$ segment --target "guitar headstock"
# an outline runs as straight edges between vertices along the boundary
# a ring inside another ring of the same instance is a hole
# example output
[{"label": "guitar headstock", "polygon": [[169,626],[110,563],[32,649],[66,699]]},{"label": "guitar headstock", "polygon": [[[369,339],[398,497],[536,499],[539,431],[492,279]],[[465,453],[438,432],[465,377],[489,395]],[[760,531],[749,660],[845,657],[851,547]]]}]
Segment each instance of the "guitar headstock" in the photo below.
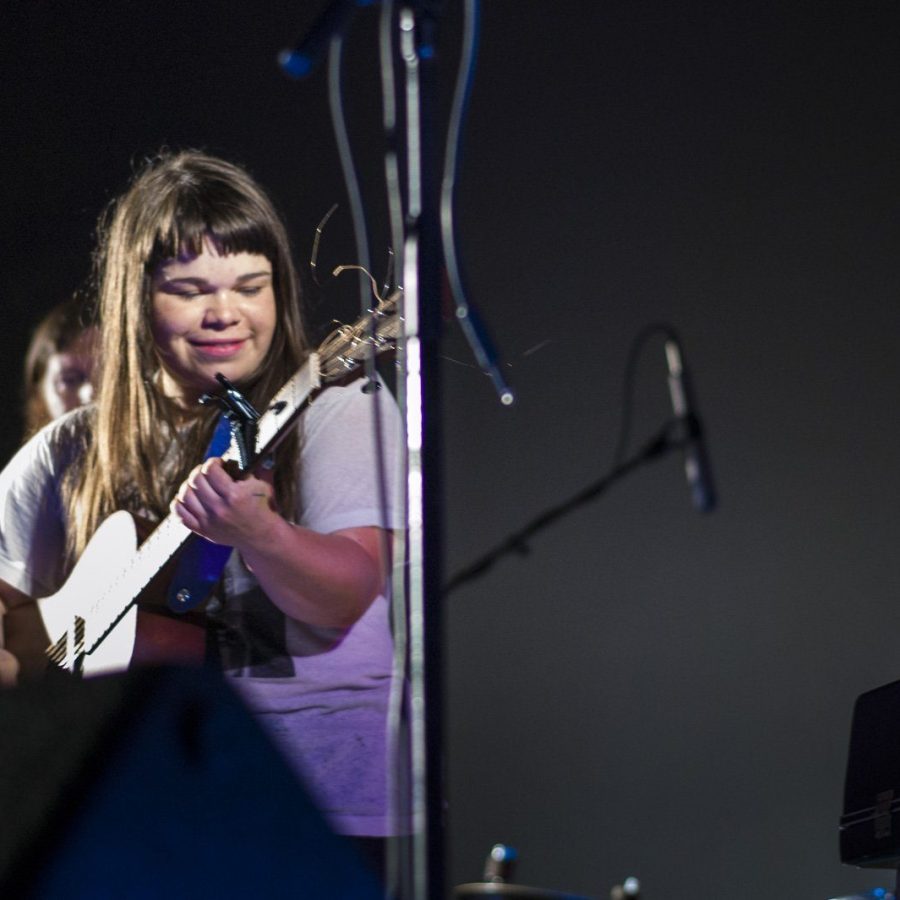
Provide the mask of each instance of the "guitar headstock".
[{"label": "guitar headstock", "polygon": [[368,357],[396,348],[401,329],[402,319],[399,313],[399,304],[403,290],[397,289],[370,309],[352,325],[342,325],[329,334],[318,348],[319,373],[323,382],[333,381],[341,378],[360,366]]}]

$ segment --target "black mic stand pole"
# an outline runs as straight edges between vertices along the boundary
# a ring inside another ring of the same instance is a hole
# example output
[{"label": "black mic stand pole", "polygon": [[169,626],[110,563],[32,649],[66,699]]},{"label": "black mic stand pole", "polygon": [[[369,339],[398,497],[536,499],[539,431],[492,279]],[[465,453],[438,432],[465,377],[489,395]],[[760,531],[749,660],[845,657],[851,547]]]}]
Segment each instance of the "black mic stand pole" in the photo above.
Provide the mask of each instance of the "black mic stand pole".
[{"label": "black mic stand pole", "polygon": [[405,152],[407,195],[402,281],[405,295],[405,329],[409,528],[410,704],[412,756],[412,883],[415,900],[444,897],[444,840],[441,580],[442,554],[441,401],[438,352],[441,333],[441,258],[439,241],[437,144],[435,123],[436,89],[435,39],[441,3],[409,0],[400,4],[398,22],[405,105]]}]

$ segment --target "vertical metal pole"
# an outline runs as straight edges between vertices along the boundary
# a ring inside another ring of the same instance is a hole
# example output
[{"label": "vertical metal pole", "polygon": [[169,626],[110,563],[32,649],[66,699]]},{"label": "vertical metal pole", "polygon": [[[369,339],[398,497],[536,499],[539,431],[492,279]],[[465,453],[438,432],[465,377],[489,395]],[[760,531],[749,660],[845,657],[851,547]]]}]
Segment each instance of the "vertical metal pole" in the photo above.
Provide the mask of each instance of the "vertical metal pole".
[{"label": "vertical metal pole", "polygon": [[442,766],[441,553],[440,394],[438,378],[438,348],[441,326],[437,186],[432,119],[434,100],[433,53],[420,54],[421,23],[412,4],[405,4],[399,13],[400,53],[405,74],[407,206],[403,267],[406,319],[406,388],[408,448],[410,663],[411,738],[412,744],[413,888],[416,900],[436,900],[444,895],[444,846]]}]

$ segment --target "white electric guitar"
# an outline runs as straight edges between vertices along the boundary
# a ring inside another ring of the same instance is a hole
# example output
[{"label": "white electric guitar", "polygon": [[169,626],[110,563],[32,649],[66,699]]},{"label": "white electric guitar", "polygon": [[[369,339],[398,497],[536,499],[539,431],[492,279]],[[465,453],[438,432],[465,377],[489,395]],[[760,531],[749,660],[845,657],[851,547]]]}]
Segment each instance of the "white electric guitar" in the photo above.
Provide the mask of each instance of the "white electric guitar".
[{"label": "white electric guitar", "polygon": [[[28,606],[36,605],[49,645],[44,652],[55,666],[87,676],[127,669],[132,662],[172,662],[202,647],[202,629],[194,625],[195,637],[182,639],[191,627],[177,628],[183,623],[139,610],[136,599],[192,533],[171,512],[139,547],[136,524],[130,513],[121,510],[108,517],[96,531],[61,590]],[[397,307],[399,292],[394,292],[351,326],[343,326],[334,330],[280,390],[257,423],[256,458],[268,456],[321,387],[343,379],[373,353],[395,348],[401,322]],[[156,648],[156,656],[136,654],[136,636],[145,625],[152,635],[143,644]],[[7,647],[15,656],[28,655],[28,648],[16,646],[15,629],[11,627]],[[37,661],[22,659],[24,671],[38,669]],[[236,459],[237,451],[234,441],[223,459]],[[33,623],[23,630],[33,637],[35,629]],[[10,626],[15,625],[16,609],[11,609]]]}]

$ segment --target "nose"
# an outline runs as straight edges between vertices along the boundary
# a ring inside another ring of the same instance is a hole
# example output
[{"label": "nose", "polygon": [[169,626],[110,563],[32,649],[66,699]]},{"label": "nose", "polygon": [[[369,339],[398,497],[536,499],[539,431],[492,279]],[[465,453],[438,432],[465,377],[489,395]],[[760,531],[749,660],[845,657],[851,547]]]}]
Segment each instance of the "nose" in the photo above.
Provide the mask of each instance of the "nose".
[{"label": "nose", "polygon": [[236,296],[228,289],[223,288],[208,294],[209,300],[204,311],[203,326],[218,329],[226,328],[237,323],[239,319],[239,310]]}]

